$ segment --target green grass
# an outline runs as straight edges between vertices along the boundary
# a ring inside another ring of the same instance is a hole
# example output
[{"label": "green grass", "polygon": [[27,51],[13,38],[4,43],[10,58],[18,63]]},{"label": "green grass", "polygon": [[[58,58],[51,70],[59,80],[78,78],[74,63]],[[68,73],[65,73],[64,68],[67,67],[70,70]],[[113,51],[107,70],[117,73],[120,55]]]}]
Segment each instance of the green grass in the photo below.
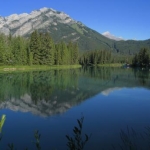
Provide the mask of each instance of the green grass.
[{"label": "green grass", "polygon": [[16,65],[8,66],[0,66],[0,72],[6,72],[10,71],[8,72],[17,71],[23,71],[38,70],[43,70],[58,69],[66,69],[79,68],[82,66],[80,65],[76,64],[78,65],[55,65],[51,66],[45,65],[36,65],[28,66],[18,65],[14,66]]},{"label": "green grass", "polygon": [[81,34],[83,34],[83,30],[80,28],[79,27],[77,24],[72,24],[72,28],[74,29]]},{"label": "green grass", "polygon": [[109,64],[99,64],[96,66],[103,67],[121,67],[125,64],[117,63],[111,63]]}]

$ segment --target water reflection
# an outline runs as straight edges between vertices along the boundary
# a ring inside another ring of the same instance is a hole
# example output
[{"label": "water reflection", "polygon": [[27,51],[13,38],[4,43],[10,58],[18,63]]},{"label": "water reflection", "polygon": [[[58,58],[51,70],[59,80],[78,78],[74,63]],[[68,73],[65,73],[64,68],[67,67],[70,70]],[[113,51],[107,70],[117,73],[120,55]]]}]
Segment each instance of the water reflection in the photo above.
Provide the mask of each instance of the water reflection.
[{"label": "water reflection", "polygon": [[133,69],[113,68],[96,68],[88,68],[65,70],[38,71],[18,73],[8,73],[8,72],[0,74],[0,109],[4,109],[6,108],[14,111],[29,112],[36,115],[45,116],[50,116],[56,114],[60,114],[66,111],[72,107],[99,93],[104,94],[102,95],[108,96],[111,92],[115,90],[119,90],[124,87],[139,87],[150,88],[150,78],[148,70]]}]

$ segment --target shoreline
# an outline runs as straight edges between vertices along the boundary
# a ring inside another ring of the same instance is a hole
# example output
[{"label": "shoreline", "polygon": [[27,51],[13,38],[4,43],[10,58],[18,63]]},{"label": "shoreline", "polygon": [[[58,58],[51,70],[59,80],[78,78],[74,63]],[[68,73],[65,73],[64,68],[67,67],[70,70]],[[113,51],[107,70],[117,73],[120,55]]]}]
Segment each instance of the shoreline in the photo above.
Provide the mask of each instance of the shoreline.
[{"label": "shoreline", "polygon": [[101,67],[123,67],[124,65],[125,64],[117,63],[111,63],[113,64],[109,63],[111,64],[99,64],[96,66]]},{"label": "shoreline", "polygon": [[30,71],[35,70],[33,71],[40,70],[44,70],[59,69],[73,69],[83,67],[80,65],[56,65],[52,66],[44,65],[37,65],[27,66],[19,65],[21,66],[15,65],[17,66],[0,66],[0,72],[7,72],[22,71]]}]

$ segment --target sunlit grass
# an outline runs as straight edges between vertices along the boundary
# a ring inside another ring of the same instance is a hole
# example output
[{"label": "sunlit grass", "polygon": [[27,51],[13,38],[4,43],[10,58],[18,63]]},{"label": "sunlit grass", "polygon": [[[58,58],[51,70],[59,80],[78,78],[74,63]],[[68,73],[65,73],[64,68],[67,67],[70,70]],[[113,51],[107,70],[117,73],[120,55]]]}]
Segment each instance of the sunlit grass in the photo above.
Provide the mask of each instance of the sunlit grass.
[{"label": "sunlit grass", "polygon": [[4,66],[0,66],[0,72],[4,72],[4,71],[8,72],[9,70],[9,72],[16,71],[28,71],[32,70],[30,71],[35,70],[43,70],[58,69],[68,69],[79,68],[82,66],[80,65],[76,64],[78,65],[51,65],[53,66],[47,65],[36,65],[28,66],[18,65]]},{"label": "sunlit grass", "polygon": [[122,67],[124,65],[120,63],[111,63],[109,64],[99,64],[96,66],[103,67]]}]

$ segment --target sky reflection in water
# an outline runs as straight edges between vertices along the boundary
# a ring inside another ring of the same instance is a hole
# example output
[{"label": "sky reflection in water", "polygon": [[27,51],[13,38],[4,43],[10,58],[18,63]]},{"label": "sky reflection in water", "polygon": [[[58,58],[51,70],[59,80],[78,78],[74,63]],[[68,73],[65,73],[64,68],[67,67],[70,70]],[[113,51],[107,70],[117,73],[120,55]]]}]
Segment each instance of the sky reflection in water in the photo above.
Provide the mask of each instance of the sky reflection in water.
[{"label": "sky reflection in water", "polygon": [[[19,74],[15,74],[0,75],[1,80],[5,81],[5,85],[0,91],[0,96],[6,100],[0,103],[0,114],[6,114],[6,121],[3,130],[4,137],[0,146],[6,149],[6,144],[13,142],[17,149],[22,149],[27,146],[29,149],[33,149],[34,145],[32,141],[34,140],[33,132],[38,129],[42,135],[41,140],[41,145],[43,149],[55,148],[60,149],[66,149],[66,145],[67,141],[65,137],[66,134],[72,134],[73,127],[77,124],[75,120],[83,116],[85,117],[84,124],[84,133],[92,133],[92,137],[87,145],[86,149],[97,149],[110,147],[112,143],[117,145],[120,141],[120,129],[126,130],[127,126],[132,127],[138,132],[143,132],[145,126],[150,126],[150,96],[149,86],[150,84],[149,73],[146,74],[139,71],[132,70],[114,69],[106,68],[108,69],[80,70],[45,72],[27,73],[23,75]],[[17,89],[23,83],[22,91],[14,92],[13,88]],[[7,90],[7,84],[10,90],[6,92],[5,87]],[[49,93],[42,94],[48,89]],[[35,98],[39,99],[37,101],[33,100]],[[14,80],[18,78],[17,82]],[[11,75],[11,81],[9,80]],[[46,101],[45,98],[49,98]]]}]

